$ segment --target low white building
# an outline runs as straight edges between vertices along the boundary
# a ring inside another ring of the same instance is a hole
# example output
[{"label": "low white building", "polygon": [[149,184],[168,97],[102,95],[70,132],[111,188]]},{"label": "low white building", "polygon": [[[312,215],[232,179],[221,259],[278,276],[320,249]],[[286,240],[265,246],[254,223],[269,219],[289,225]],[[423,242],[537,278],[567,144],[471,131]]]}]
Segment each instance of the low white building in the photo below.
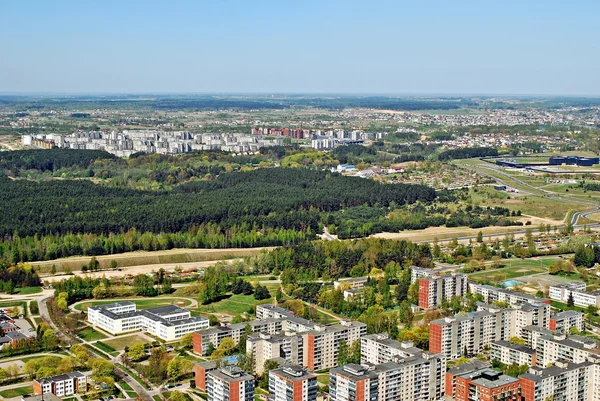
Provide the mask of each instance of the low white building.
[{"label": "low white building", "polygon": [[584,307],[591,305],[600,306],[600,291],[590,292],[586,292],[586,284],[582,282],[574,282],[566,284],[554,285],[549,287],[549,295],[551,299],[562,302],[567,303],[571,294],[573,297],[574,305]]},{"label": "low white building", "polygon": [[88,307],[88,321],[94,325],[114,335],[137,330],[143,330],[165,341],[177,340],[186,334],[209,327],[209,319],[202,317],[192,317],[190,311],[173,305],[147,309],[137,311],[136,305],[132,302],[128,301],[103,305]]}]

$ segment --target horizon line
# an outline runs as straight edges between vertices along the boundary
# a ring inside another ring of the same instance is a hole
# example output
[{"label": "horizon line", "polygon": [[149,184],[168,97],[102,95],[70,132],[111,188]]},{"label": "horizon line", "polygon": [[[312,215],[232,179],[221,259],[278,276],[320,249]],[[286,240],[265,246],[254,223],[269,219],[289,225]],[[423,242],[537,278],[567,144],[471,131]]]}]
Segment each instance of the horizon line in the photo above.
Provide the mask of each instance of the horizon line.
[{"label": "horizon line", "polygon": [[137,92],[111,92],[91,91],[73,92],[67,91],[63,92],[53,91],[0,91],[0,96],[138,96],[175,95],[198,96],[217,95],[233,96],[237,95],[250,96],[374,96],[397,97],[424,97],[428,96],[447,97],[504,97],[508,98],[513,97],[562,97],[585,98],[600,98],[600,94],[572,94],[550,93],[506,93],[448,92],[295,92],[291,91],[271,92],[259,92],[247,91],[235,92],[231,91],[189,92],[165,92],[161,91]]}]

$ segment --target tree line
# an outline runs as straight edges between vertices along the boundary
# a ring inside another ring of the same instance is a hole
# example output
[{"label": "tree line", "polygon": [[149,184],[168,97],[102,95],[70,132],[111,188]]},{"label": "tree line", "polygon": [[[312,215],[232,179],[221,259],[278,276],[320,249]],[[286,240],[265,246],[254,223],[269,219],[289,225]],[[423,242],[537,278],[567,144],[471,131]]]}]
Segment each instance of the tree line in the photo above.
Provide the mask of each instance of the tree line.
[{"label": "tree line", "polygon": [[438,155],[438,160],[443,161],[457,159],[465,159],[479,157],[498,156],[498,151],[496,148],[482,147],[474,147],[472,148],[453,149],[442,152]]}]

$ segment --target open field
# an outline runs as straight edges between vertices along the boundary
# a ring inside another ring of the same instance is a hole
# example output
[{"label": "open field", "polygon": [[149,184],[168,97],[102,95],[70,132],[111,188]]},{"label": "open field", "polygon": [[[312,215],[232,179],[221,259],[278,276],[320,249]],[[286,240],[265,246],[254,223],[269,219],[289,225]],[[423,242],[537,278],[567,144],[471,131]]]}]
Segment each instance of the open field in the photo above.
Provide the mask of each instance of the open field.
[{"label": "open field", "polygon": [[87,327],[78,332],[77,335],[84,340],[90,342],[90,341],[94,341],[106,338],[106,336],[91,327]]},{"label": "open field", "polygon": [[42,291],[41,287],[25,287],[23,288],[16,288],[15,290],[15,294],[25,295],[34,294],[42,292]]},{"label": "open field", "polygon": [[[144,309],[168,305],[175,304],[182,307],[191,305],[191,301],[184,299],[180,298],[164,297],[157,297],[153,298],[143,298],[139,299],[133,298],[127,300],[135,303],[139,309]],[[105,304],[114,303],[114,300],[105,300],[103,301],[93,301],[85,302],[75,305],[75,310],[86,311],[91,306],[101,305]]]},{"label": "open field", "polygon": [[547,272],[547,267],[545,266],[541,267],[539,262],[528,266],[508,267],[499,269],[493,269],[474,273],[469,275],[469,280],[481,282],[494,282],[499,283],[508,280],[525,276],[529,276],[535,274]]},{"label": "open field", "polygon": [[[260,303],[251,295],[232,295],[217,302],[206,305],[200,305],[196,308],[189,309],[193,312],[205,314],[208,313],[220,313],[234,315],[240,314],[249,310],[252,305]],[[268,299],[259,301],[262,303],[270,302],[271,299]]]},{"label": "open field", "polygon": [[31,385],[27,385],[27,386],[10,389],[2,391],[0,391],[0,395],[4,398],[10,398],[28,395],[33,393],[33,388]]},{"label": "open field", "polygon": [[487,235],[524,230],[524,226],[501,227],[497,226],[474,229],[467,227],[453,227],[449,228],[445,227],[431,227],[420,230],[408,230],[395,233],[385,232],[372,235],[371,237],[389,239],[404,239],[416,242],[423,241],[431,241],[437,238],[440,240],[450,240],[456,237],[477,236],[478,232],[482,230],[483,236]]},{"label": "open field", "polygon": [[[158,251],[140,251],[109,255],[97,256],[97,260],[100,262],[101,268],[107,268],[111,260],[115,260],[120,268],[151,265],[156,265],[155,268],[157,270],[164,265],[179,265],[185,263],[215,261],[238,258],[255,255],[264,249],[273,249],[271,248],[236,248],[214,249],[196,249],[181,248],[177,249]],[[49,273],[53,264],[58,272],[64,271],[65,267],[69,268],[73,271],[79,271],[83,265],[89,264],[91,257],[78,257],[73,257],[30,263],[35,267],[39,268],[41,273]],[[123,269],[126,272],[130,269]]]},{"label": "open field", "polygon": [[122,351],[125,347],[129,347],[135,343],[141,342],[145,344],[151,342],[145,336],[138,334],[132,334],[134,335],[120,336],[114,339],[101,341],[105,344],[109,346],[118,351]]}]

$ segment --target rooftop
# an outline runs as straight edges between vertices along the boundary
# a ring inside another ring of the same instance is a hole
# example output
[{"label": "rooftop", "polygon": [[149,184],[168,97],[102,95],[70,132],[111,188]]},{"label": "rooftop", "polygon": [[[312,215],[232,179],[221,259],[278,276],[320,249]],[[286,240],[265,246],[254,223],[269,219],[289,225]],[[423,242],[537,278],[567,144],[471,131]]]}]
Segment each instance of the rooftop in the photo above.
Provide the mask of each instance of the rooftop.
[{"label": "rooftop", "polygon": [[369,378],[373,379],[379,376],[373,371],[371,371],[360,365],[356,364],[348,364],[346,365],[337,367],[330,369],[330,375],[332,372],[338,375],[348,378],[355,381],[361,380]]},{"label": "rooftop", "polygon": [[208,374],[215,377],[227,382],[236,382],[250,380],[254,381],[254,376],[250,375],[237,366],[233,365],[230,365],[225,367],[211,371]]},{"label": "rooftop", "polygon": [[51,383],[56,382],[68,380],[75,378],[81,378],[86,376],[80,372],[74,371],[75,372],[70,372],[58,375],[47,377],[46,378],[36,379],[37,382],[41,384]]},{"label": "rooftop", "polygon": [[514,344],[508,341],[503,340],[499,340],[492,343],[492,347],[495,344],[504,347],[517,351],[525,353],[532,355],[536,353],[537,352],[533,349],[522,345],[516,344]]},{"label": "rooftop", "polygon": [[292,364],[290,365],[283,366],[277,369],[271,370],[270,373],[281,377],[286,379],[290,381],[302,381],[308,379],[316,379],[317,376],[311,373],[299,365]]}]

